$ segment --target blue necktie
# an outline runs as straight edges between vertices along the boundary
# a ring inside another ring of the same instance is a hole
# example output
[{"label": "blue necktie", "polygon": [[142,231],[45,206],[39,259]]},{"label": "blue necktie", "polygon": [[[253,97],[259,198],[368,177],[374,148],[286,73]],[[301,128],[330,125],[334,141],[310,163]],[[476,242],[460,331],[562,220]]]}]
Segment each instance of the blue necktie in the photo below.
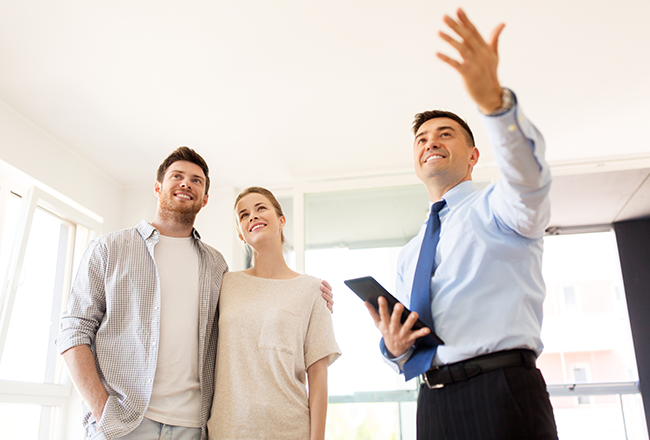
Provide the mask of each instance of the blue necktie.
[{"label": "blue necktie", "polygon": [[[431,280],[433,271],[436,248],[439,240],[440,226],[439,211],[447,204],[444,199],[432,205],[417,263],[412,288],[410,310],[418,313],[420,320],[433,331],[433,320],[431,312]],[[416,343],[415,351],[404,366],[405,380],[409,380],[429,370],[438,345],[430,338],[420,338]]]}]

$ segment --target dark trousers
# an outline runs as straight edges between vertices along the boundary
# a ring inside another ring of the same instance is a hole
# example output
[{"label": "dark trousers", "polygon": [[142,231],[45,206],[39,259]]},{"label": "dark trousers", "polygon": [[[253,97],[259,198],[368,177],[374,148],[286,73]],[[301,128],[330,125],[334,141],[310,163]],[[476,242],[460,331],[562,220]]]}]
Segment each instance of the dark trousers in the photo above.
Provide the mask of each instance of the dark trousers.
[{"label": "dark trousers", "polygon": [[557,440],[557,431],[546,385],[540,371],[533,367],[517,366],[501,368],[478,375],[465,381],[450,384],[438,389],[429,389],[426,384],[420,386],[417,411],[417,440],[519,440],[550,439]]}]

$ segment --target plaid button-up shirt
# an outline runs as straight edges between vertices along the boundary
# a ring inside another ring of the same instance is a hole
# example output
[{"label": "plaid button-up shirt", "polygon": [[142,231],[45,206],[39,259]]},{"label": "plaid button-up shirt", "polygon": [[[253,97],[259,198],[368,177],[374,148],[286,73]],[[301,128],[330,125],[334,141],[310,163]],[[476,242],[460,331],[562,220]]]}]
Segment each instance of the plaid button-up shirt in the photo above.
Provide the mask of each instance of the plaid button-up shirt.
[{"label": "plaid button-up shirt", "polygon": [[[99,376],[109,395],[99,427],[108,440],[126,435],[138,426],[149,404],[157,362],[160,328],[160,280],[154,258],[154,248],[159,238],[159,232],[144,219],[136,227],[108,234],[93,240],[88,246],[81,261],[72,289],[67,312],[62,315],[59,334],[56,342],[60,353],[78,345],[88,345],[95,356]],[[218,251],[202,242],[197,231],[192,231],[199,258],[199,373],[201,396],[201,411],[200,418],[203,428],[203,439],[207,438],[206,425],[212,402],[214,386],[214,371],[218,331],[217,306],[223,274],[228,270],[225,260]],[[84,407],[86,411],[83,421],[85,427],[96,422],[88,408]]]}]

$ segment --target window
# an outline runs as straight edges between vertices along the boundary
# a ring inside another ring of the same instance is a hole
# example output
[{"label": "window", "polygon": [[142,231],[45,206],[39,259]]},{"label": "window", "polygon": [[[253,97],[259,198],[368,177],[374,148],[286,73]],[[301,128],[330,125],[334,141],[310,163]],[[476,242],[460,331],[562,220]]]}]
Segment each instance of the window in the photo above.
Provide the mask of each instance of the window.
[{"label": "window", "polygon": [[73,271],[89,239],[99,228],[98,222],[36,187],[16,189],[14,182],[0,180],[0,245],[0,265],[2,284],[0,302],[0,437],[7,440],[20,439],[47,440],[57,437],[66,403],[72,386],[63,373],[62,359],[58,356],[54,341],[58,331],[60,314],[65,309]]},{"label": "window", "polygon": [[[417,232],[427,213],[428,198],[421,185],[314,193],[298,194],[294,199],[296,234],[296,261],[300,260],[304,248],[304,271],[328,280],[335,289],[335,311],[333,318],[338,341],[344,354],[330,369],[330,405],[327,434],[330,439],[357,438],[378,438],[380,432],[388,438],[415,439],[415,382],[406,383],[384,364],[377,346],[380,336],[361,301],[342,284],[344,279],[372,275],[389,290],[394,290],[396,261],[400,248]],[[638,379],[614,234],[606,232],[545,237],[544,275],[547,290],[542,337],[546,349],[537,362],[547,381],[560,437],[564,440],[585,438],[632,439],[648,439],[641,397],[635,384]]]},{"label": "window", "polygon": [[537,363],[549,386],[560,438],[633,438],[646,439],[647,435],[640,396],[634,383],[638,378],[614,232],[612,231],[551,236],[545,238],[543,273],[547,290],[542,331],[544,350]]},{"label": "window", "polygon": [[416,381],[405,382],[402,376],[395,373],[383,360],[378,347],[381,335],[374,325],[362,301],[343,284],[343,280],[371,275],[390,291],[395,291],[396,263],[401,247],[416,235],[427,216],[428,197],[422,185],[414,185],[305,194],[304,247],[305,272],[328,280],[335,290],[335,311],[333,318],[337,341],[344,355],[329,368],[330,400],[331,404],[328,414],[328,438],[337,439],[360,438],[387,439],[415,439]]}]

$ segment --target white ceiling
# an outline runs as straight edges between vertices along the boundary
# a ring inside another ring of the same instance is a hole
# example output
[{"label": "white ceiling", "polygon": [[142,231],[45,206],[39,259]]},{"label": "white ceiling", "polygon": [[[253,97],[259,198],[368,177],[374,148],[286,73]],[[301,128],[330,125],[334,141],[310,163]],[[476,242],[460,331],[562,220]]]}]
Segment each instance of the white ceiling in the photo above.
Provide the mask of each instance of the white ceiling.
[{"label": "white ceiling", "polygon": [[[453,13],[458,4],[419,0],[383,1],[360,0],[190,1],[178,2],[154,0],[97,2],[84,0],[34,1],[0,0],[0,99],[124,186],[149,185],[161,160],[175,147],[186,144],[200,152],[210,164],[213,185],[245,186],[254,184],[276,187],[302,181],[412,172],[410,123],[415,112],[439,107],[459,112],[474,127],[482,153],[480,167],[491,168],[494,162],[475,110],[455,72],[435,58],[436,50],[454,54],[437,36],[443,13]],[[546,136],[548,161],[555,165],[627,160],[627,169],[650,158],[647,128],[650,117],[650,25],[650,1],[624,0],[613,3],[582,0],[564,1],[468,0],[462,5],[484,35],[501,21],[507,23],[500,44],[502,83],[514,89],[527,113]]]}]

